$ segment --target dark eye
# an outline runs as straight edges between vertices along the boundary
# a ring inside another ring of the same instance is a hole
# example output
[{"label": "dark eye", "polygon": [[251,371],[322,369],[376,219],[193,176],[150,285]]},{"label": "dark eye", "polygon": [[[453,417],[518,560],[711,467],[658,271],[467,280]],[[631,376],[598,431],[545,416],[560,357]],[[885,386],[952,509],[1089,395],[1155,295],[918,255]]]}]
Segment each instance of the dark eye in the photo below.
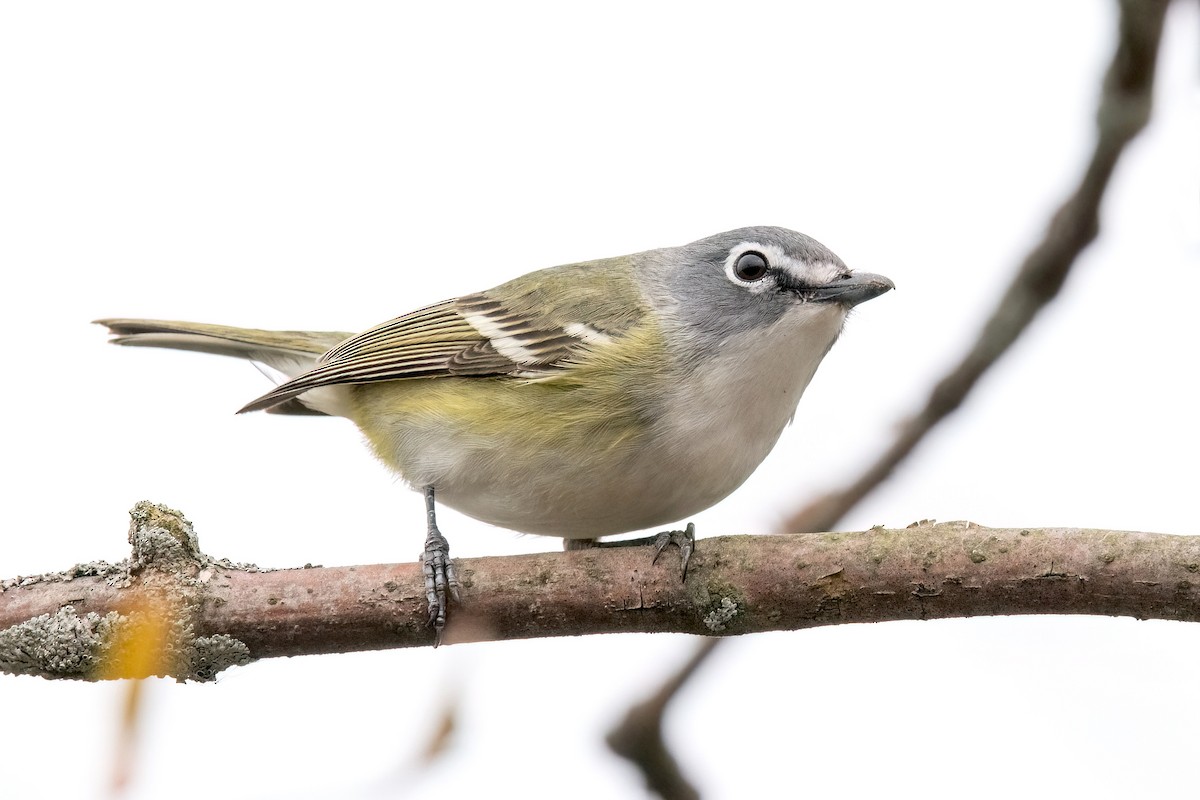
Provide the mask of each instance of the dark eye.
[{"label": "dark eye", "polygon": [[751,282],[760,280],[768,274],[769,264],[763,255],[754,251],[743,252],[737,259],[733,271],[737,278],[744,281]]}]

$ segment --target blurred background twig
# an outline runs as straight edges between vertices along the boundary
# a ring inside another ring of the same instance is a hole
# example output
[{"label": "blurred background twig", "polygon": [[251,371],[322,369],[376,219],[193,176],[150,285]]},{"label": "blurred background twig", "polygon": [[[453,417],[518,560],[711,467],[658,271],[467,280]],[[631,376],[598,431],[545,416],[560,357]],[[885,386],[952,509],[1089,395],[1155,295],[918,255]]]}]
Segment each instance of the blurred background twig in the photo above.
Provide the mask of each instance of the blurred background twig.
[{"label": "blurred background twig", "polygon": [[[966,356],[935,385],[925,405],[904,424],[893,442],[859,476],[843,488],[819,498],[788,517],[778,533],[799,533],[831,530],[863,498],[884,482],[935,426],[959,407],[985,372],[1013,345],[1042,309],[1056,297],[1078,257],[1099,233],[1099,209],[1114,169],[1127,144],[1144,128],[1150,117],[1156,64],[1168,0],[1120,0],[1120,23],[1115,51],[1103,82],[1097,118],[1097,135],[1092,157],[1077,188],[1051,218],[1044,236],[1023,262]],[[696,795],[661,739],[662,718],[673,698],[717,647],[717,641],[704,641],[677,676],[672,677],[652,700],[634,707],[609,737],[609,742],[653,742],[653,746],[613,748],[641,769],[649,786],[668,800],[690,798]]]}]

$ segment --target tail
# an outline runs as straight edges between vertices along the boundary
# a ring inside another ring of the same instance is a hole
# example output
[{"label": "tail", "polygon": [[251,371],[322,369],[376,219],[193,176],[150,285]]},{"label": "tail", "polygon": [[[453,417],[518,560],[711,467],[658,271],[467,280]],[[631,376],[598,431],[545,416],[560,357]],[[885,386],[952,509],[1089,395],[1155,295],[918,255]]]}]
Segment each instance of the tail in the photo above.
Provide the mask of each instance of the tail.
[{"label": "tail", "polygon": [[[106,326],[114,337],[110,343],[128,346],[157,347],[239,357],[267,367],[291,378],[313,367],[323,353],[348,338],[352,334],[337,332],[272,331],[188,322],[115,318],[96,320],[97,324]],[[268,409],[269,413],[345,416],[345,386],[335,386],[316,389]]]}]

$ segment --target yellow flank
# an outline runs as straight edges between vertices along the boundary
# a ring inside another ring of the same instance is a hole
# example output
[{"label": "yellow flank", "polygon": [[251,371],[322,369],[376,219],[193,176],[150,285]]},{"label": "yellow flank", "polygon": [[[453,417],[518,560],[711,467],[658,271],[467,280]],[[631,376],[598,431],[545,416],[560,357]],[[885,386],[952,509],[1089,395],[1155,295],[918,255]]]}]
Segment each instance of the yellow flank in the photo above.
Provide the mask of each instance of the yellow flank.
[{"label": "yellow flank", "polygon": [[448,377],[411,379],[355,385],[351,417],[364,432],[379,457],[410,480],[416,460],[428,460],[435,441],[501,458],[508,449],[531,455],[542,453],[565,457],[595,458],[597,454],[633,445],[657,419],[656,393],[648,391],[652,378],[661,381],[669,369],[659,327],[646,316],[643,321],[612,342],[588,346],[558,372],[535,380],[512,377]]}]

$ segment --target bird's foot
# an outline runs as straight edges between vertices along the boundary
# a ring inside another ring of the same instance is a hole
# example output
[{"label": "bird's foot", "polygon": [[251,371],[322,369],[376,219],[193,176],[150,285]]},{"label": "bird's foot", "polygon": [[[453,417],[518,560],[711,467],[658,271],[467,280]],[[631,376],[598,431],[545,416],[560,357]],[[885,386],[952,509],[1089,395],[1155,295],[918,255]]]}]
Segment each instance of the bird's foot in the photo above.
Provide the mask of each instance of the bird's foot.
[{"label": "bird's foot", "polygon": [[427,518],[427,536],[422,557],[422,565],[429,615],[428,624],[434,628],[435,635],[434,646],[438,646],[441,642],[447,618],[449,598],[459,601],[461,587],[454,564],[449,554],[449,543],[437,527],[436,519],[434,486],[427,486],[424,490]]},{"label": "bird's foot", "polygon": [[693,523],[688,523],[684,530],[665,531],[653,536],[607,542],[594,539],[564,539],[564,549],[568,551],[597,548],[625,547],[654,545],[655,553],[651,563],[655,564],[662,553],[668,546],[673,545],[679,548],[681,561],[680,570],[681,581],[686,579],[688,565],[695,548],[695,527]]},{"label": "bird's foot", "polygon": [[428,533],[422,558],[422,564],[429,615],[428,623],[435,629],[435,646],[441,643],[442,636],[446,623],[449,598],[459,601],[461,584],[458,579],[454,563],[449,554],[449,543],[440,532],[435,528]]}]

